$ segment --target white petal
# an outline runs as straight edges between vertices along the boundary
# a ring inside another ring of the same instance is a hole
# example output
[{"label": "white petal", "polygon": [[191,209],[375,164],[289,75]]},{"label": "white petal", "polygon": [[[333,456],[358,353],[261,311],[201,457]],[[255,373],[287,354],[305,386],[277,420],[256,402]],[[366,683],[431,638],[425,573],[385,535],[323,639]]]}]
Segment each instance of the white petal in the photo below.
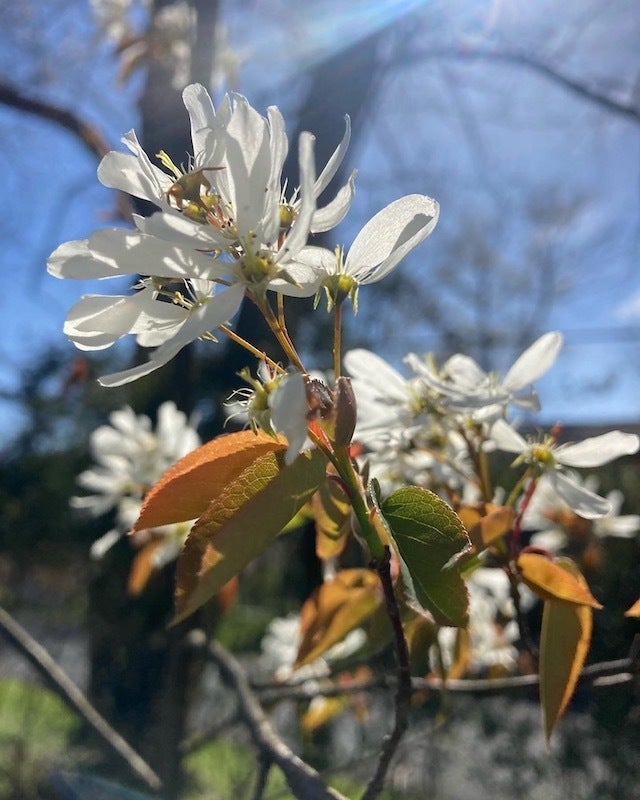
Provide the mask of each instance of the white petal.
[{"label": "white petal", "polygon": [[345,263],[345,271],[361,283],[368,283],[380,280],[398,264],[400,260],[427,237],[435,227],[439,212],[439,205],[431,198],[421,195],[408,195],[393,202],[376,214],[364,227],[357,236],[347,256]]},{"label": "white petal", "polygon": [[138,295],[124,296],[85,295],[71,308],[63,327],[64,333],[81,349],[104,349],[132,330],[143,311],[143,306]]},{"label": "white petal", "polygon": [[317,205],[313,191],[313,186],[315,179],[314,146],[315,139],[311,134],[303,132],[299,139],[299,152],[300,192],[301,201],[298,211],[298,215],[292,228],[274,259],[284,264],[306,245],[309,235],[311,221]]},{"label": "white petal", "polygon": [[349,116],[345,114],[345,133],[340,143],[330,158],[315,182],[314,191],[316,198],[323,192],[337,172],[343,160],[350,141],[351,133],[351,125]]},{"label": "white petal", "polygon": [[578,484],[568,476],[558,470],[555,470],[549,473],[549,481],[557,493],[578,515],[588,519],[593,519],[605,516],[611,511],[611,505],[608,500],[586,489]]},{"label": "white petal", "polygon": [[269,180],[268,184],[271,190],[276,191],[279,196],[281,189],[282,172],[288,151],[288,140],[286,134],[284,120],[281,113],[277,107],[270,107],[267,112],[269,124],[270,140],[270,151],[271,167]]},{"label": "white petal", "polygon": [[269,398],[269,405],[271,409],[271,420],[275,429],[286,436],[289,444],[285,457],[285,464],[292,464],[303,447],[307,437],[307,402],[304,378],[301,373],[293,373],[282,378],[273,394]]},{"label": "white petal", "polygon": [[563,343],[563,336],[558,332],[549,332],[542,336],[521,354],[506,374],[502,382],[504,388],[511,391],[516,391],[532,383],[548,371],[554,363]]},{"label": "white petal", "polygon": [[98,231],[89,238],[89,248],[93,256],[110,260],[117,263],[121,273],[134,275],[139,274],[171,278],[218,278],[228,272],[228,266],[202,253],[197,252],[193,247],[185,248],[157,238],[137,232],[114,228]]},{"label": "white petal", "polygon": [[442,372],[451,379],[453,385],[451,389],[464,394],[475,394],[487,389],[488,385],[488,378],[487,374],[477,363],[473,358],[462,354],[454,354],[443,365]]},{"label": "white petal", "polygon": [[370,390],[381,397],[406,403],[408,399],[408,393],[407,382],[404,377],[380,357],[374,353],[364,349],[354,349],[345,353],[343,361],[346,369],[356,382],[364,384]]},{"label": "white petal", "polygon": [[211,226],[196,223],[177,211],[157,212],[148,217],[134,215],[133,219],[136,226],[141,233],[157,237],[169,242],[186,248],[208,251],[224,249],[229,243],[222,233]]},{"label": "white petal", "polygon": [[68,242],[61,245],[52,253],[47,262],[48,272],[55,277],[60,278],[85,279],[97,279],[120,276],[126,273],[110,258],[93,254],[89,247],[89,240],[81,240]]},{"label": "white petal", "polygon": [[115,151],[108,153],[102,160],[98,169],[98,178],[106,186],[120,190],[156,204],[164,202],[166,193],[175,181],[175,178],[165,173],[159,168],[152,164],[138,141],[133,129],[121,139],[135,155],[130,155]]},{"label": "white petal", "polygon": [[490,437],[497,447],[505,452],[520,453],[524,452],[528,447],[527,443],[523,437],[511,426],[504,419],[498,419],[491,428]]},{"label": "white petal", "polygon": [[200,84],[195,83],[188,86],[183,90],[182,98],[189,115],[191,130],[191,137],[193,145],[193,154],[196,159],[196,167],[216,166],[214,160],[209,164],[202,162],[202,154],[214,158],[211,135],[216,126],[216,116],[212,101],[206,89]]},{"label": "white petal", "polygon": [[640,446],[640,440],[637,435],[625,433],[618,431],[612,431],[601,435],[586,439],[579,443],[559,445],[554,451],[555,460],[567,466],[578,467],[596,467],[607,463],[619,457],[636,453]]},{"label": "white petal", "polygon": [[240,306],[244,293],[244,286],[237,284],[212,298],[209,302],[195,310],[188,318],[175,336],[156,349],[151,355],[149,361],[124,371],[101,377],[98,382],[105,386],[118,386],[144,376],[157,369],[167,363],[184,347],[208,331],[213,330],[226,322],[234,316]]},{"label": "white petal", "polygon": [[629,539],[635,538],[640,530],[640,516],[636,515],[624,515],[620,516],[604,517],[598,520],[594,526],[594,533],[599,537],[603,537],[610,536]]},{"label": "white petal", "polygon": [[91,557],[96,560],[101,559],[108,550],[122,537],[123,533],[115,529],[112,529],[94,542],[91,547],[90,552]]},{"label": "white petal", "polygon": [[355,182],[356,172],[354,169],[346,184],[342,186],[332,201],[320,208],[316,209],[313,215],[311,226],[311,232],[316,233],[325,232],[335,227],[342,221],[349,209],[353,200],[355,193]]},{"label": "white petal", "polygon": [[226,130],[225,142],[226,146],[224,161],[225,169],[221,171],[217,185],[235,212],[235,221],[241,240],[258,229],[264,215],[265,193],[269,186],[271,167],[269,127],[266,119],[253,109],[243,96],[235,96],[234,110]]}]

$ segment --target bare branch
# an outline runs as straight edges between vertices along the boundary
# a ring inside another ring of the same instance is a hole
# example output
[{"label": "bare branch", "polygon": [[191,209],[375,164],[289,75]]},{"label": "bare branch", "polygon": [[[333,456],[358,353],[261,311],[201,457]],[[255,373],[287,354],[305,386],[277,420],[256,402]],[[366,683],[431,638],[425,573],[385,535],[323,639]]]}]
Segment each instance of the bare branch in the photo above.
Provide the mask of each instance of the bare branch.
[{"label": "bare branch", "polygon": [[636,123],[640,123],[640,108],[632,102],[614,98],[563,73],[554,66],[538,58],[516,51],[507,51],[483,49],[471,49],[455,48],[439,49],[435,48],[416,53],[415,51],[408,57],[414,60],[416,56],[427,59],[432,58],[446,59],[458,61],[488,61],[501,62],[522,67],[535,72],[566,89],[576,96],[595,104],[608,111]]},{"label": "bare branch", "polygon": [[131,771],[151,789],[157,792],[162,786],[160,778],[133,748],[108,723],[96,710],[77,686],[52,658],[46,650],[4,609],[0,607],[0,631],[36,669],[43,678],[63,700],[73,708],[120,759],[124,761]]},{"label": "bare branch", "polygon": [[[451,679],[444,681],[438,677],[411,678],[411,693],[436,693],[448,692],[454,694],[478,696],[505,694],[516,694],[527,692],[539,684],[538,674],[529,674],[501,678]],[[261,702],[266,705],[286,699],[302,701],[311,699],[316,696],[332,697],[378,690],[387,690],[397,687],[397,680],[387,676],[381,676],[370,680],[342,685],[329,681],[308,687],[304,684],[267,687],[256,690]],[[633,682],[638,675],[639,667],[631,658],[626,658],[592,664],[582,670],[578,684],[600,690]]]},{"label": "bare branch", "polygon": [[285,744],[272,727],[250,686],[242,666],[222,645],[214,641],[204,644],[199,637],[193,636],[192,641],[195,646],[202,646],[209,659],[216,664],[224,681],[236,692],[241,714],[248,728],[263,763],[273,763],[281,769],[292,792],[299,798],[306,800],[348,800],[343,795],[325,784],[317,771],[303,761]]},{"label": "bare branch", "polygon": [[[106,139],[96,127],[87,123],[70,111],[48,102],[28,96],[9,84],[0,81],[0,103],[15,110],[27,113],[53,123],[74,135],[99,162],[111,149]],[[133,208],[130,198],[122,192],[118,192],[117,209],[119,219],[130,220],[133,212]]]}]

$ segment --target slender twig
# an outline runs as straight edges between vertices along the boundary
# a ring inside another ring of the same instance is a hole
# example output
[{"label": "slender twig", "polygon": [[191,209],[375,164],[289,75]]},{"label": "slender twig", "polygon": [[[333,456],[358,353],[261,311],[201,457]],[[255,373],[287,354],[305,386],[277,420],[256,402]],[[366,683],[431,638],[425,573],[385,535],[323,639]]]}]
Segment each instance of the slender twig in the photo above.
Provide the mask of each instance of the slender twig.
[{"label": "slender twig", "polygon": [[511,598],[514,606],[518,627],[523,646],[524,646],[534,659],[537,666],[539,655],[539,651],[537,646],[533,639],[527,620],[522,608],[520,595],[519,582],[518,577],[509,563],[504,569],[509,581]]},{"label": "slender twig", "polygon": [[85,721],[120,759],[124,761],[131,771],[151,789],[157,792],[162,786],[160,778],[119,733],[113,729],[91,704],[85,695],[39,643],[4,609],[0,607],[0,631],[36,669],[43,678]]},{"label": "slender twig", "polygon": [[385,737],[376,770],[363,795],[361,800],[374,800],[382,791],[384,780],[392,758],[408,726],[412,687],[408,647],[403,629],[390,571],[390,552],[387,546],[384,559],[374,560],[371,566],[377,571],[382,584],[387,614],[391,623],[397,664],[397,684],[395,698],[395,716],[393,730]]},{"label": "slender twig", "polygon": [[[508,676],[501,678],[456,679],[443,680],[437,677],[411,678],[411,693],[422,693],[427,692],[435,694],[446,692],[454,694],[479,696],[503,694],[516,694],[535,688],[539,682],[538,674],[533,673],[528,675]],[[265,706],[285,700],[305,701],[317,696],[333,697],[379,690],[388,690],[397,687],[397,679],[390,676],[380,676],[370,680],[343,685],[329,681],[307,685],[284,685],[254,688],[260,700]],[[632,659],[627,658],[595,663],[584,668],[580,674],[579,685],[589,685],[594,689],[604,689],[613,685],[621,685],[635,680],[636,668]]]},{"label": "slender twig", "polygon": [[[217,665],[223,680],[232,687],[236,694],[241,714],[250,732],[252,738],[261,758],[278,766],[282,771],[293,794],[301,800],[348,800],[343,795],[325,784],[317,771],[303,761],[285,744],[272,727],[250,686],[243,668],[230,652],[217,642],[213,641],[206,644],[205,652],[208,658]],[[194,644],[202,646],[202,642],[194,641]]]}]

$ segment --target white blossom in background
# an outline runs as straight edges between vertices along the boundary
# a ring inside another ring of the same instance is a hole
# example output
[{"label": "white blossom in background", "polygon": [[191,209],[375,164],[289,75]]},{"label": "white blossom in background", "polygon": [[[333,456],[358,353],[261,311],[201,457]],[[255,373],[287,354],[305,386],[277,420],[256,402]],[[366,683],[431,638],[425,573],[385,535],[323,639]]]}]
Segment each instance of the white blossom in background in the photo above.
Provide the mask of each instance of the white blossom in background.
[{"label": "white blossom in background", "polygon": [[498,419],[491,428],[491,439],[497,448],[506,452],[518,454],[517,462],[533,465],[546,476],[553,490],[578,515],[588,519],[608,516],[612,510],[611,502],[581,485],[571,468],[592,468],[601,466],[622,456],[636,453],[640,447],[640,440],[637,435],[614,431],[586,439],[578,443],[557,444],[552,437],[526,439],[503,419]]},{"label": "white blossom in background", "polygon": [[[171,76],[171,85],[178,90],[188,83],[192,65],[192,51],[196,33],[197,15],[195,8],[184,0],[180,0],[160,7],[153,13],[152,0],[138,0],[137,4],[128,0],[90,0],[95,22],[102,36],[116,49],[120,62],[119,78],[122,83],[129,78],[137,68],[144,67],[149,60],[162,61]],[[248,59],[248,51],[238,52],[231,47],[225,26],[217,23],[213,45],[214,61],[210,83],[213,90],[234,89],[237,85],[239,68]]]},{"label": "white blossom in background", "polygon": [[[91,434],[90,445],[94,466],[81,473],[77,479],[78,486],[91,493],[70,498],[72,507],[96,517],[115,509],[115,527],[94,542],[91,551],[93,558],[100,558],[117,540],[130,531],[140,512],[144,495],[170,466],[201,443],[193,422],[171,402],[165,402],[158,408],[156,428],[147,415],[138,415],[128,406],[110,413],[108,425],[102,425]],[[165,538],[163,545],[154,555],[157,567],[176,556],[191,526],[189,521],[152,530],[153,536]]]},{"label": "white blossom in background", "polygon": [[331,675],[331,662],[346,658],[362,647],[366,640],[366,633],[361,629],[356,629],[347,634],[343,640],[327,650],[323,655],[311,663],[296,670],[293,668],[301,641],[299,615],[290,615],[286,617],[276,618],[270,622],[261,643],[263,665],[273,674],[275,679],[283,682],[290,679],[312,681]]},{"label": "white blossom in background", "polygon": [[442,415],[436,411],[433,393],[418,378],[407,379],[376,354],[363,349],[347,351],[344,358],[345,368],[351,376],[358,409],[358,416],[354,438],[366,447],[372,476],[376,477],[387,491],[410,484],[433,488],[444,483],[461,489],[470,471],[466,445],[459,433],[446,423]]},{"label": "white blossom in background", "polygon": [[[534,493],[523,515],[522,522],[523,529],[536,531],[532,536],[530,541],[532,545],[546,549],[552,552],[558,552],[568,544],[569,538],[567,530],[572,531],[577,525],[581,532],[588,525],[587,532],[598,538],[614,537],[630,539],[636,538],[640,529],[640,516],[635,514],[621,514],[624,498],[622,492],[615,490],[609,492],[605,498],[611,507],[607,515],[590,520],[579,518],[566,502],[557,493],[546,474],[539,479]],[[599,486],[596,476],[587,476],[582,482],[580,476],[574,473],[572,478],[594,494]]]},{"label": "white blossom in background", "polygon": [[508,404],[512,403],[522,408],[534,410],[540,410],[538,397],[533,384],[553,366],[563,342],[563,336],[557,332],[550,332],[543,335],[521,354],[501,380],[496,373],[486,372],[471,358],[462,354],[454,354],[438,369],[432,357],[422,359],[412,353],[405,359],[416,375],[435,395],[438,404],[444,408],[463,413],[477,422],[490,421],[501,415]]},{"label": "white blossom in background", "polygon": [[89,0],[95,21],[103,36],[117,46],[126,41],[134,38],[134,30],[129,15],[131,8],[131,0]]},{"label": "white blossom in background", "polygon": [[[469,624],[471,659],[468,669],[469,676],[483,676],[489,671],[498,667],[508,673],[516,670],[518,652],[515,644],[520,636],[515,617],[515,612],[510,593],[509,580],[502,569],[480,568],[474,571],[465,582],[469,592]],[[457,629],[443,626],[437,634],[445,670],[449,669],[454,663]]]},{"label": "white blossom in background", "polygon": [[247,291],[260,299],[269,288],[282,293],[300,294],[300,287],[314,283],[315,267],[294,260],[313,230],[328,230],[342,220],[353,199],[353,175],[326,206],[317,208],[317,198],[338,171],[350,137],[349,123],[342,141],[317,179],[315,173],[313,135],[302,133],[299,142],[300,185],[287,199],[282,184],[282,170],[289,146],[279,110],[272,106],[265,119],[241,95],[225,96],[217,112],[204,88],[196,83],[186,88],[183,95],[191,124],[193,155],[186,168],[176,166],[166,152],[159,153],[162,169],[151,162],[132,131],[122,139],[132,153],[111,152],[102,160],[98,173],[102,183],[153,203],[160,209],[150,217],[135,216],[136,232],[116,228],[99,231],[87,240],[64,243],[48,260],[48,271],[57,278],[103,278],[144,275],[137,294],[122,296],[85,296],[74,306],[65,325],[65,333],[81,349],[103,349],[126,334],[134,334],[142,346],[157,346],[146,363],[101,379],[103,385],[116,386],[147,374],[171,360],[183,347],[198,338],[213,338],[214,330],[233,319]]}]

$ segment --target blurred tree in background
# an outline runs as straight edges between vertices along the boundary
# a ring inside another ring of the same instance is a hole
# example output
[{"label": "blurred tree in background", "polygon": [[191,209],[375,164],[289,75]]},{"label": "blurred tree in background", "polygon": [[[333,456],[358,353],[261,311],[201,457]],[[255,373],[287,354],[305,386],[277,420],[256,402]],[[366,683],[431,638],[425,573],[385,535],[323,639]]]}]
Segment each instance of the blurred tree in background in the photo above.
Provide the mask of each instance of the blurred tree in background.
[{"label": "blurred tree in background", "polygon": [[[357,181],[362,219],[405,191],[427,191],[443,206],[437,253],[409,259],[394,287],[376,287],[361,306],[358,330],[350,344],[378,346],[391,359],[407,349],[468,352],[487,368],[499,368],[547,326],[575,329],[565,382],[551,388],[561,401],[576,394],[590,397],[579,421],[596,406],[609,422],[605,398],[624,396],[629,422],[637,420],[638,353],[639,315],[631,301],[640,294],[637,268],[640,113],[637,3],[544,2],[533,9],[523,3],[371,3],[350,11],[331,3],[224,3],[213,0],[125,2],[126,26],[116,4],[61,1],[2,3],[0,126],[7,207],[0,229],[6,244],[3,255],[4,372],[0,397],[7,412],[0,470],[0,545],[23,570],[47,542],[87,550],[99,533],[94,524],[69,516],[68,499],[75,491],[75,476],[88,464],[88,433],[123,402],[153,417],[160,402],[172,398],[184,412],[198,411],[205,440],[223,430],[222,404],[235,386],[244,358],[234,345],[188,348],[162,370],[118,391],[98,388],[94,377],[139,356],[125,349],[87,362],[62,343],[49,347],[51,329],[60,329],[66,301],[44,272],[44,258],[62,240],[84,237],[105,221],[126,224],[131,205],[96,184],[96,162],[134,122],[147,153],[169,152],[179,164],[190,147],[181,90],[188,81],[250,93],[264,105],[277,102],[289,116],[292,143],[304,129],[317,135],[317,163],[324,163],[340,137],[345,113],[351,115],[354,134],[349,155],[365,165]],[[165,630],[172,611],[173,567],[155,576],[144,599],[127,597],[125,586],[133,550],[123,541],[93,573],[89,618],[92,641],[92,690],[98,704],[163,773],[169,797],[180,794],[179,745],[185,732],[188,682],[198,663],[186,664],[181,642],[188,627]],[[606,542],[596,576],[617,612],[638,592],[638,545]],[[276,611],[283,613],[291,593],[303,598],[319,579],[311,538],[300,534],[278,555],[280,566],[295,557],[302,577],[294,587],[281,580]],[[636,625],[610,615],[596,638],[595,659],[623,656]],[[628,463],[602,479],[624,487],[630,511],[640,510],[636,465]],[[236,326],[257,341],[261,318],[246,304]],[[317,337],[302,312],[294,322],[313,355]],[[279,359],[265,329],[260,347]],[[297,184],[296,163],[286,164],[291,185]],[[247,589],[249,600],[263,599],[259,589]],[[255,32],[249,44],[242,38],[248,27]],[[352,169],[345,161],[339,181]]]}]

